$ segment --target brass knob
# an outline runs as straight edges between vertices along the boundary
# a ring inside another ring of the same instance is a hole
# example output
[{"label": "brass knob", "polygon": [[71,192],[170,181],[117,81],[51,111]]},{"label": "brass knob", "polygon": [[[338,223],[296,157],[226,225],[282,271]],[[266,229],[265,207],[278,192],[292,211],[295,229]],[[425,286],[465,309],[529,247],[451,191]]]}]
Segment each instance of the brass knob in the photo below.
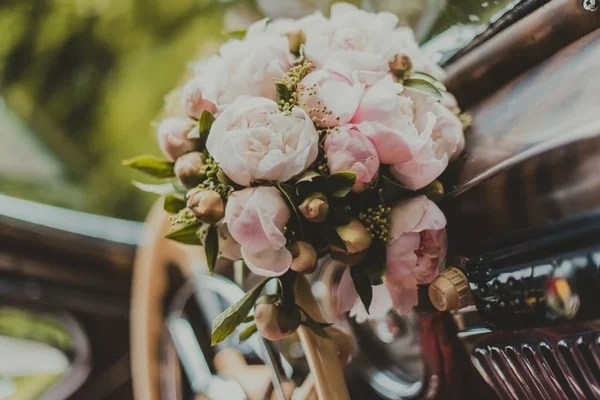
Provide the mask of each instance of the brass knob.
[{"label": "brass knob", "polygon": [[430,300],[434,307],[440,311],[451,311],[460,309],[469,305],[473,302],[467,279],[463,272],[459,268],[451,267],[442,272],[430,285],[428,292]]}]

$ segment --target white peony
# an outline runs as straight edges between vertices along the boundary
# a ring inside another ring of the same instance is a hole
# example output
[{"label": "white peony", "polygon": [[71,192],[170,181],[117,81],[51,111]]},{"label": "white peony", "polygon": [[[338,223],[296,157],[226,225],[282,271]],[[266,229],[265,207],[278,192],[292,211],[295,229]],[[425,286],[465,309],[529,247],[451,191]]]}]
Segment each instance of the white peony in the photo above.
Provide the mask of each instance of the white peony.
[{"label": "white peony", "polygon": [[207,149],[229,178],[238,184],[248,187],[253,180],[262,180],[284,182],[304,172],[317,158],[319,137],[315,127],[307,113],[296,106],[289,115],[280,111],[275,101],[266,98],[246,97],[239,99],[226,108],[218,117],[212,126],[207,142]]},{"label": "white peony", "polygon": [[293,64],[293,56],[289,51],[288,39],[282,36],[270,35],[257,35],[243,40],[231,40],[222,45],[218,56],[214,56],[196,66],[203,99],[213,103],[220,107],[233,103],[240,96],[257,96],[272,99],[276,99],[276,89],[274,82],[282,79]]}]

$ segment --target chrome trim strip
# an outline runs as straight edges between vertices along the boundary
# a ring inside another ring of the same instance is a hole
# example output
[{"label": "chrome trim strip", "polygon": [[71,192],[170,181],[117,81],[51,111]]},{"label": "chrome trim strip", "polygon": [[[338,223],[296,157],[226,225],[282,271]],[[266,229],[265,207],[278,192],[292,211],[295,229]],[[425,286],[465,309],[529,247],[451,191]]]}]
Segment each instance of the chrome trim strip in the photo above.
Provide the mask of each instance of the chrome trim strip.
[{"label": "chrome trim strip", "polygon": [[92,238],[130,245],[138,245],[141,236],[142,223],[80,212],[20,199],[0,194],[0,218],[6,218],[15,220]]}]

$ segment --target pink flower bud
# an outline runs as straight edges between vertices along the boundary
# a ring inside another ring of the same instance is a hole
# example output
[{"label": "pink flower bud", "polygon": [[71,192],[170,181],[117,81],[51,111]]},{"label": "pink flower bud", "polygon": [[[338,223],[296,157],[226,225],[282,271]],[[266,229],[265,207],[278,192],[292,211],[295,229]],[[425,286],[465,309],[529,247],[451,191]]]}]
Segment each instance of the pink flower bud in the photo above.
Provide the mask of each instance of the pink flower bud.
[{"label": "pink flower bud", "polygon": [[258,332],[267,339],[272,341],[276,341],[286,337],[300,325],[300,312],[295,308],[291,315],[286,315],[280,307],[274,304],[258,304],[255,308],[255,312],[254,317]]},{"label": "pink flower bud", "polygon": [[332,173],[350,171],[356,173],[356,180],[353,188],[353,192],[358,193],[368,189],[377,178],[380,163],[376,148],[366,135],[362,133],[359,126],[352,124],[347,124],[331,132],[325,139],[324,146],[327,156],[328,167]]},{"label": "pink flower bud", "polygon": [[309,195],[302,203],[299,207],[299,209],[303,216],[309,221],[319,223],[324,221],[328,215],[329,207],[326,196],[321,193],[316,192]]},{"label": "pink flower bud", "polygon": [[187,206],[198,219],[203,222],[209,224],[215,224],[223,218],[224,214],[224,204],[220,195],[216,192],[212,190],[199,190],[191,192],[193,193],[188,197]]},{"label": "pink flower bud", "polygon": [[201,83],[200,78],[195,78],[187,83],[183,89],[182,98],[182,107],[190,118],[199,119],[203,111],[206,110],[213,114],[216,112],[216,105],[210,101],[205,99],[202,94]]},{"label": "pink flower bud", "polygon": [[159,125],[157,134],[159,145],[165,157],[171,160],[175,160],[184,154],[195,150],[195,142],[187,138],[187,135],[193,127],[192,121],[186,118],[171,117],[164,120]]},{"label": "pink flower bud", "polygon": [[296,256],[292,259],[291,269],[299,273],[308,274],[314,272],[317,266],[317,255],[316,251],[313,246],[306,242],[301,241],[297,241],[294,245],[294,250],[297,250],[297,255],[293,250],[292,254]]},{"label": "pink flower bud", "polygon": [[346,250],[332,245],[330,247],[330,251],[333,258],[346,264],[351,265],[357,264],[363,261],[372,242],[372,236],[364,225],[358,219],[353,219],[346,225],[341,226],[336,229],[337,233],[344,242],[346,246]]},{"label": "pink flower bud", "polygon": [[182,183],[187,187],[193,187],[203,182],[206,176],[202,168],[203,164],[202,154],[199,152],[190,152],[179,157],[176,161],[174,167],[175,174]]},{"label": "pink flower bud", "polygon": [[413,64],[411,58],[406,54],[400,53],[395,56],[392,59],[389,63],[390,70],[397,78],[402,79],[406,78],[412,70]]}]

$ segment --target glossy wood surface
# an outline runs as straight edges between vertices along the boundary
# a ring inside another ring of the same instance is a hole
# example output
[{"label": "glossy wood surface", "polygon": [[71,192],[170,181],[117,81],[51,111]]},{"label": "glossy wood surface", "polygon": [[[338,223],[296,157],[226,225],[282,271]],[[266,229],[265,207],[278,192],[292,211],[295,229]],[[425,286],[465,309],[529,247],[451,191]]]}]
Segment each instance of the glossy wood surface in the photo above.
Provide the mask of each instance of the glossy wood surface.
[{"label": "glossy wood surface", "polygon": [[600,206],[600,119],[598,94],[600,90],[600,81],[597,77],[597,70],[600,63],[600,29],[584,37],[513,81],[472,109],[473,124],[467,135],[466,157],[461,161],[452,180],[454,184],[442,206],[448,217],[450,236],[454,243],[460,243],[459,251],[476,251],[478,244],[515,232],[596,211]]},{"label": "glossy wood surface", "polygon": [[456,97],[463,108],[470,107],[488,96],[510,80],[554,54],[561,49],[600,26],[600,9],[595,11],[586,11],[582,6],[582,0],[552,0],[459,58],[445,66],[449,74],[446,86]]}]

